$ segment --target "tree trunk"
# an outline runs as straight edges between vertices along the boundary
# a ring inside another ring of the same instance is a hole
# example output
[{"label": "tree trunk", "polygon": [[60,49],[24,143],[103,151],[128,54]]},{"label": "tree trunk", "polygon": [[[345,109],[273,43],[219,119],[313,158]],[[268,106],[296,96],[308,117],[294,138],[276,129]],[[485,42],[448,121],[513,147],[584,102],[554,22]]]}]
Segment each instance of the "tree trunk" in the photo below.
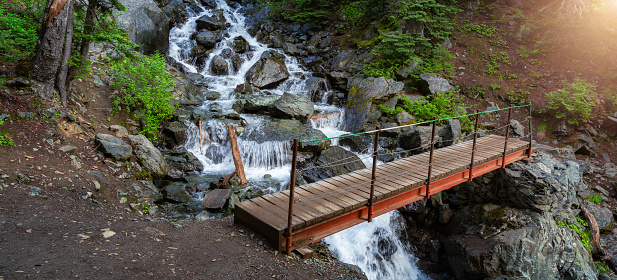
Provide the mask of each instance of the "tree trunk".
[{"label": "tree trunk", "polygon": [[[94,31],[95,23],[97,8],[97,1],[91,0],[93,1],[89,1],[84,22],[84,26],[83,35],[87,35],[81,39],[80,46],[80,53],[84,63],[88,57],[90,43],[93,41],[87,36],[94,35]],[[78,67],[72,66],[69,71],[69,75],[68,80],[72,80],[74,76],[76,76],[80,70]]]},{"label": "tree trunk", "polygon": [[67,77],[69,66],[69,62],[71,55],[72,46],[73,28],[73,6],[74,8],[73,0],[68,0],[67,5],[69,5],[68,10],[68,16],[66,29],[65,42],[64,47],[63,54],[60,66],[60,71],[57,76],[56,87],[58,88],[63,106],[66,107],[67,105]]},{"label": "tree trunk", "polygon": [[70,9],[66,5],[68,0],[48,0],[44,23],[43,24],[36,49],[36,54],[30,70],[30,75],[40,85],[34,89],[42,99],[49,99],[52,93],[65,40],[66,28]]}]

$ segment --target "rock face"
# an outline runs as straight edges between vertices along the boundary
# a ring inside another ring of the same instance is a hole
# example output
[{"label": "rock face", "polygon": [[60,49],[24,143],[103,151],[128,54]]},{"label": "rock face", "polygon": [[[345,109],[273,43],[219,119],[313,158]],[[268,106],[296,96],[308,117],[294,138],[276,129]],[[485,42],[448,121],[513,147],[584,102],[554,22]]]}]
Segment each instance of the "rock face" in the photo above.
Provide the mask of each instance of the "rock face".
[{"label": "rock face", "polygon": [[[302,124],[299,120],[283,119],[272,119],[264,121],[264,122],[259,130],[252,130],[245,134],[244,138],[251,141],[255,141],[259,143],[270,141],[293,141],[293,139],[308,140],[322,139],[327,137],[321,131],[311,128],[310,125]],[[311,142],[300,145],[299,150],[309,152],[317,152],[325,149],[331,145],[331,141],[321,141]]]},{"label": "rock face", "polygon": [[129,135],[128,138],[130,143],[134,150],[135,155],[140,161],[145,169],[155,178],[160,178],[166,175],[169,170],[169,167],[166,162],[162,154],[145,136],[140,134],[141,135]]},{"label": "rock face", "polygon": [[346,106],[346,117],[345,130],[353,132],[357,132],[361,130],[363,124],[370,110],[372,104],[375,100],[388,98],[402,91],[404,84],[391,79],[379,78],[366,78],[362,76],[357,76],[350,79],[348,83],[349,92],[348,97],[348,102]]},{"label": "rock face", "polygon": [[484,175],[454,188],[454,192],[442,193],[444,201],[448,201],[450,206],[456,208],[454,215],[446,225],[445,230],[447,237],[441,240],[442,249],[441,262],[446,261],[450,269],[457,279],[596,279],[596,273],[591,257],[575,231],[557,223],[572,224],[577,222],[578,208],[581,202],[576,193],[585,193],[588,189],[582,179],[582,174],[578,162],[554,159],[551,155],[541,152],[531,163],[516,162],[501,170]]},{"label": "rock face", "polygon": [[289,93],[284,93],[281,97],[272,103],[269,107],[269,111],[272,116],[277,118],[294,119],[300,120],[302,122],[306,123],[310,119],[313,114],[314,108],[314,104],[307,97],[298,95],[294,95]]},{"label": "rock face", "polygon": [[[361,159],[354,154],[338,146],[333,146],[323,151],[316,157],[298,163],[298,168],[303,169],[302,176],[306,183],[310,183],[337,176],[365,168],[365,166]],[[345,161],[345,164],[339,165],[333,165],[336,163],[340,163],[341,159]],[[322,166],[330,166],[325,168],[319,168]]]},{"label": "rock face", "polygon": [[108,155],[117,160],[125,160],[130,158],[132,154],[132,150],[131,146],[123,142],[121,139],[108,134],[102,134],[98,133],[95,138],[95,142],[104,153]]},{"label": "rock face", "polygon": [[127,7],[127,11],[114,11],[114,16],[118,22],[120,28],[129,33],[129,37],[130,41],[139,45],[142,51],[148,55],[157,51],[161,53],[167,53],[169,45],[169,29],[170,20],[154,1],[150,0],[120,0],[120,3]]},{"label": "rock face", "polygon": [[249,83],[259,88],[270,88],[285,80],[290,76],[284,61],[284,57],[273,51],[265,52],[257,63],[250,68],[245,77]]},{"label": "rock face", "polygon": [[420,80],[418,83],[418,89],[425,95],[433,95],[437,93],[441,93],[448,92],[455,89],[450,83],[449,81],[437,75],[421,74],[420,76]]}]

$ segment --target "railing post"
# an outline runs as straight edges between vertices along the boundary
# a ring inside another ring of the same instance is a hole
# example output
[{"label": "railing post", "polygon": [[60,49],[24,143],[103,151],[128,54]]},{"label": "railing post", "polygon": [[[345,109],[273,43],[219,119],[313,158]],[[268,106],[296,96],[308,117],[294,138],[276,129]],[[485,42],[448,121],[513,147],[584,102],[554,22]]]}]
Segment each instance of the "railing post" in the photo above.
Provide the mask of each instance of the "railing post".
[{"label": "railing post", "polygon": [[373,161],[372,170],[371,185],[369,202],[368,211],[368,222],[372,222],[373,211],[374,199],[374,190],[376,178],[376,171],[378,154],[380,133],[381,129],[380,126],[376,126],[377,131],[376,132],[374,142]]},{"label": "railing post", "polygon": [[472,149],[471,160],[469,171],[469,181],[473,181],[473,171],[474,163],[475,159],[476,145],[478,134],[478,128],[480,113],[479,115],[479,110],[476,110],[476,118],[474,128],[474,137]]},{"label": "railing post", "polygon": [[506,162],[507,149],[507,145],[511,128],[511,118],[513,107],[512,105],[511,105],[509,110],[507,123],[506,128],[506,132],[504,146],[503,156],[502,160],[502,164],[501,168],[505,168]]},{"label": "railing post", "polygon": [[529,104],[529,142],[528,157],[531,158],[532,154],[532,142],[533,138],[532,131],[533,133],[532,124],[532,106],[530,102]]},{"label": "railing post", "polygon": [[426,186],[426,199],[428,200],[430,197],[430,187],[432,171],[433,161],[433,155],[435,143],[436,129],[437,117],[434,117],[434,119],[432,129],[431,145],[430,149],[429,162],[428,174]]},{"label": "railing post", "polygon": [[293,215],[294,195],[296,180],[296,170],[297,160],[298,144],[299,140],[294,138],[292,160],[290,184],[289,204],[288,217],[288,224],[286,240],[286,251],[287,255],[291,255],[292,235],[292,221]]}]

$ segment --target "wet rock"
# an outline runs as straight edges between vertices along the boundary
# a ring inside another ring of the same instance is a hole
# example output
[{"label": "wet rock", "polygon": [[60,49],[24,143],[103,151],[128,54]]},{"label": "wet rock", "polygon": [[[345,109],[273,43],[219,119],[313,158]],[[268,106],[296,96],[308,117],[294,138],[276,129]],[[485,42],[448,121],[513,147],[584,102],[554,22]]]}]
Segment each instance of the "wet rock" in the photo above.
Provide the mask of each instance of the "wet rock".
[{"label": "wet rock", "polygon": [[306,122],[310,119],[313,114],[314,110],[314,104],[307,97],[288,93],[284,93],[281,97],[272,103],[269,107],[269,111],[272,117],[279,118],[292,119],[296,119],[302,122]]},{"label": "wet rock", "polygon": [[220,98],[221,94],[219,92],[213,91],[208,91],[204,93],[206,101],[207,100],[211,100],[209,101],[218,100]]},{"label": "wet rock", "polygon": [[180,182],[171,182],[162,189],[163,196],[166,200],[178,203],[185,203],[191,201],[191,196],[186,189],[186,183]]},{"label": "wet rock", "polygon": [[200,1],[202,4],[203,5],[207,8],[211,8],[212,9],[217,7],[216,1],[214,0],[200,0]]},{"label": "wet rock", "polygon": [[288,42],[283,45],[283,51],[287,54],[293,56],[299,55],[300,51],[297,46],[291,43]]},{"label": "wet rock", "polygon": [[123,142],[121,139],[108,134],[104,134],[98,133],[95,138],[95,142],[98,146],[101,151],[107,155],[117,160],[125,160],[131,158],[132,150],[131,146]]},{"label": "wet rock", "polygon": [[[270,119],[264,121],[260,130],[253,130],[245,132],[244,139],[261,143],[272,141],[288,141],[291,145],[293,139],[308,140],[321,139],[326,138],[326,135],[322,132],[311,127],[307,124],[304,124],[297,120],[285,119]],[[331,141],[319,141],[311,142],[300,145],[299,150],[307,152],[316,152],[325,149],[331,145]]]},{"label": "wet rock", "polygon": [[218,11],[214,11],[212,16],[206,15],[205,15],[201,17],[196,20],[197,27],[201,29],[206,29],[210,31],[215,31],[223,29],[226,27],[226,22],[223,15],[223,11],[221,10],[216,10]]},{"label": "wet rock", "polygon": [[218,75],[226,75],[229,73],[228,69],[229,65],[227,61],[217,54],[212,60],[211,67],[210,69],[213,74]]},{"label": "wet rock", "polygon": [[177,25],[182,24],[186,21],[189,16],[188,11],[187,13],[187,8],[184,3],[180,0],[173,0],[161,9],[164,14],[169,18],[171,25]]},{"label": "wet rock", "polygon": [[186,173],[202,171],[205,167],[203,165],[196,156],[186,150],[186,148],[180,146],[171,151],[171,155],[167,156],[165,159],[169,166],[173,169],[178,170],[182,173]]},{"label": "wet rock", "polygon": [[176,144],[183,144],[186,140],[186,134],[187,128],[185,124],[181,122],[175,121],[177,122],[172,122],[164,128],[163,133],[171,136],[174,140]]},{"label": "wet rock", "polygon": [[272,47],[277,48],[282,48],[285,44],[286,43],[284,38],[282,34],[279,32],[274,32],[271,37],[271,41]]},{"label": "wet rock", "polygon": [[207,209],[220,209],[224,207],[224,206],[231,194],[231,189],[215,189],[205,195],[203,200],[202,201],[202,206]]},{"label": "wet rock", "polygon": [[151,174],[153,178],[160,178],[166,175],[169,170],[169,167],[166,162],[161,152],[143,135],[139,134],[140,135],[129,135],[128,138],[129,141],[134,150],[135,155],[140,161],[145,170]]},{"label": "wet rock", "polygon": [[246,94],[251,94],[253,93],[253,89],[251,85],[248,83],[246,83],[237,85],[234,91],[235,93]]},{"label": "wet rock", "polygon": [[118,125],[112,125],[108,128],[113,132],[114,132],[114,135],[119,138],[123,138],[127,136],[128,136],[128,131],[125,127]]},{"label": "wet rock", "polygon": [[322,102],[324,98],[323,94],[326,92],[327,86],[327,82],[325,78],[315,77],[311,77],[306,79],[306,86],[305,91],[309,97],[310,95],[313,102]]},{"label": "wet rock", "polygon": [[249,112],[254,112],[252,113],[261,112],[267,112],[272,104],[281,97],[277,95],[270,95],[268,96],[264,95],[256,96],[252,95],[248,95],[240,99],[234,103],[233,107],[238,113]]},{"label": "wet rock", "polygon": [[250,45],[248,41],[243,37],[242,36],[238,36],[233,39],[233,44],[232,46],[235,51],[236,52],[241,54],[246,52],[250,51]]},{"label": "wet rock", "polygon": [[451,91],[455,89],[450,83],[449,81],[437,75],[429,74],[421,74],[420,79],[418,83],[418,89],[425,95],[431,96],[437,93],[443,93]]},{"label": "wet rock", "polygon": [[349,90],[348,98],[348,102],[346,106],[346,122],[344,127],[346,131],[359,132],[370,110],[372,103],[376,100],[384,98],[390,98],[394,95],[400,93],[403,89],[404,84],[391,79],[379,78],[368,78],[361,76],[355,76],[349,80],[348,86]]},{"label": "wet rock", "polygon": [[196,42],[201,45],[207,49],[211,49],[215,47],[217,43],[221,41],[223,37],[221,32],[213,31],[205,31],[197,34],[195,38]]},{"label": "wet rock", "polygon": [[241,67],[245,60],[242,58],[241,58],[239,54],[234,54],[231,58],[232,65],[234,70],[234,73],[238,71]]},{"label": "wet rock", "polygon": [[262,88],[268,88],[275,87],[279,83],[285,80],[290,76],[284,61],[284,57],[272,51],[269,52],[265,52],[257,63],[250,68],[245,77],[248,82],[257,87]]},{"label": "wet rock", "polygon": [[[328,178],[348,173],[354,171],[364,169],[365,166],[361,159],[353,153],[346,150],[338,146],[333,146],[323,151],[317,156],[298,163],[298,168],[303,169],[302,175],[303,179],[308,183],[319,181]],[[344,164],[334,164],[344,162]]]},{"label": "wet rock", "polygon": [[149,54],[153,53],[157,51],[161,53],[167,53],[169,42],[169,29],[170,20],[161,9],[157,6],[155,2],[150,0],[120,0],[119,2],[127,8],[126,11],[114,11],[114,16],[120,28],[129,33],[129,40],[137,44],[144,53]]}]

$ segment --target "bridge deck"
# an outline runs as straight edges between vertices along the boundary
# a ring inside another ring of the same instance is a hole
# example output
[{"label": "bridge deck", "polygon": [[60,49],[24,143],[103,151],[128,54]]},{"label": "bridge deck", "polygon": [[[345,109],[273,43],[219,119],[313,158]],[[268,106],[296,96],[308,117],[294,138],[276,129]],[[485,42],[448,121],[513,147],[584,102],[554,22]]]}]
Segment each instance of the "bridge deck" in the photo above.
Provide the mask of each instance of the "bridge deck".
[{"label": "bridge deck", "polygon": [[[294,247],[298,248],[315,242],[324,237],[366,220],[372,169],[368,168],[302,186],[296,188],[292,226],[294,234]],[[376,209],[373,216],[377,216],[423,198],[426,192],[426,185],[429,163],[429,152],[419,154],[380,165],[376,169],[377,181],[375,185]],[[235,222],[246,225],[263,235],[276,249],[283,245],[283,236],[288,224],[289,190],[277,193],[270,194],[244,201],[235,206]],[[467,141],[455,145],[435,150],[430,190],[431,195],[468,180],[473,141]],[[501,166],[505,137],[490,135],[478,138],[474,163],[473,176],[479,176]],[[514,139],[509,139],[506,164],[524,158],[524,151],[529,148],[529,143]]]}]

